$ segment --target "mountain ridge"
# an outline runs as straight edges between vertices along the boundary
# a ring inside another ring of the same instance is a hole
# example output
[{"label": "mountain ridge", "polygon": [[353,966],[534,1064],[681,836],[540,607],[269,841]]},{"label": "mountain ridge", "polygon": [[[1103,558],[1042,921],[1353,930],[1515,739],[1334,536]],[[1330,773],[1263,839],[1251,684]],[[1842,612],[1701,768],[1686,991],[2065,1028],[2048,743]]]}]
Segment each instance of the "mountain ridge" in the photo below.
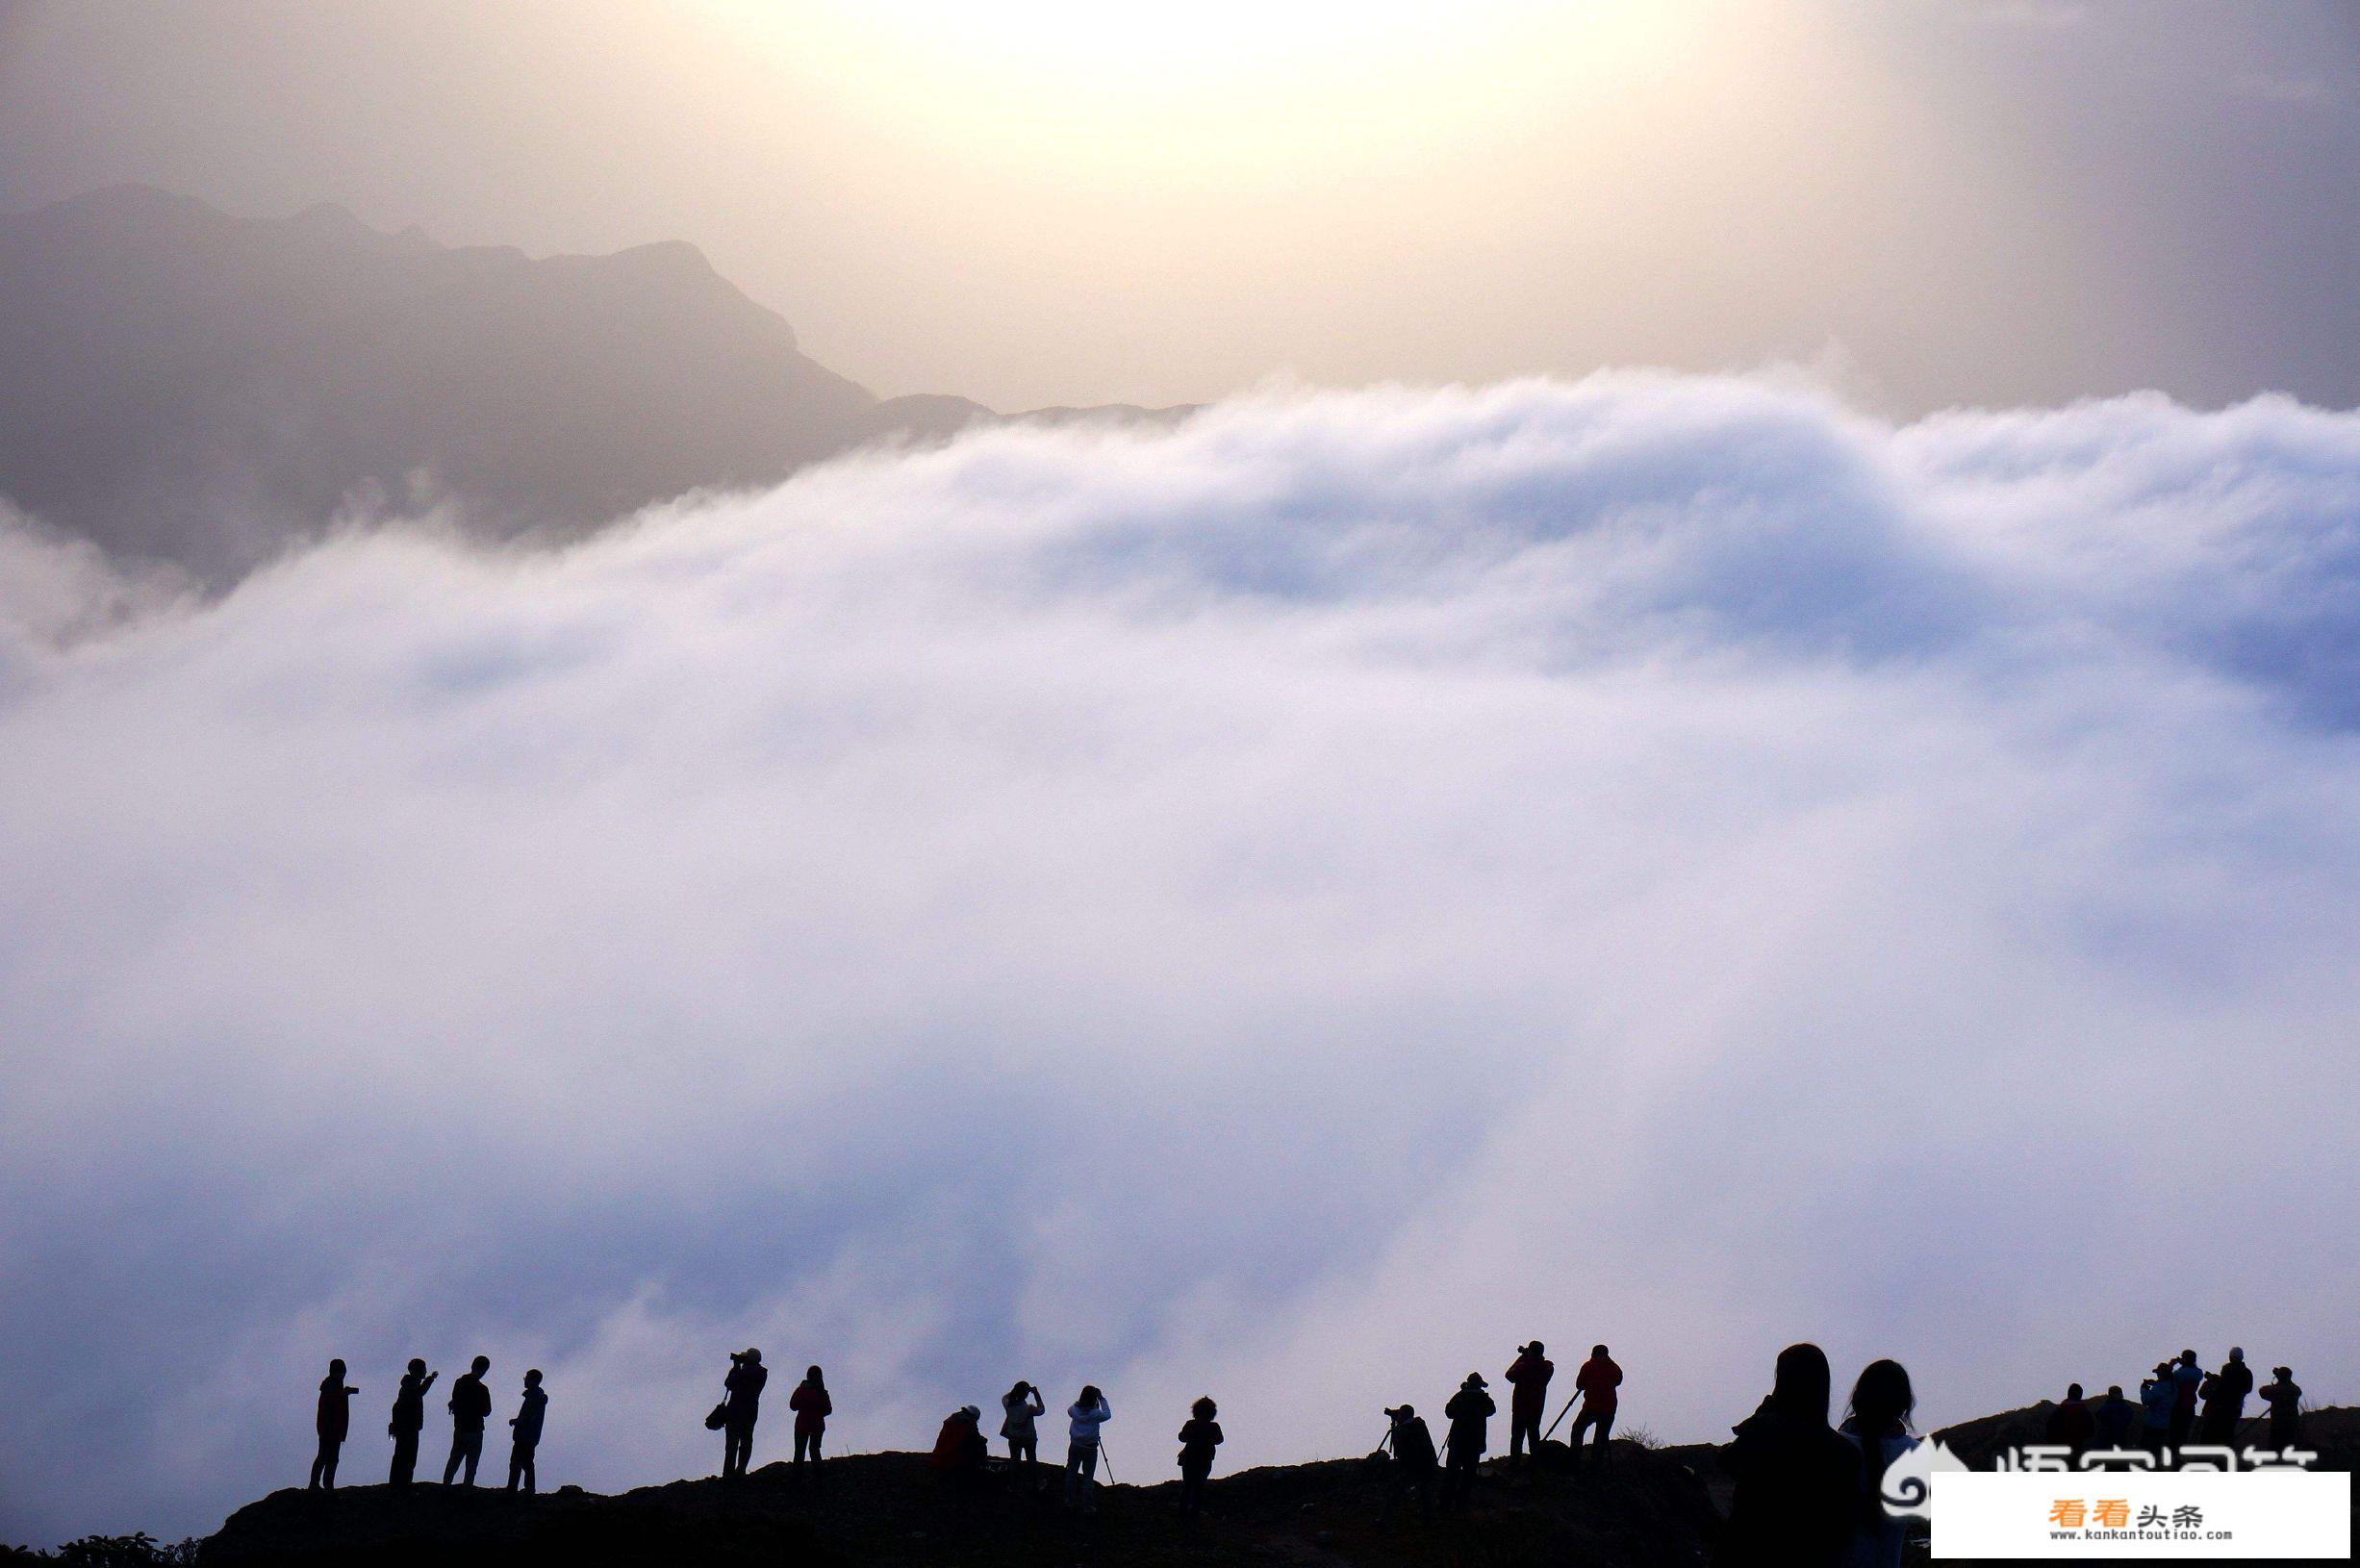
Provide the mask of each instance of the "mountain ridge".
[{"label": "mountain ridge", "polygon": [[[50,528],[128,560],[163,563],[219,587],[343,520],[438,513],[469,536],[493,541],[578,538],[641,508],[695,490],[768,485],[809,464],[873,443],[941,441],[976,424],[1026,418],[948,394],[884,399],[804,355],[791,323],[728,282],[694,243],[667,239],[601,255],[529,256],[515,245],[443,246],[414,227],[387,235],[332,202],[279,219],[237,217],[162,188],[133,184],[0,216],[0,496]],[[1045,410],[1036,417],[1172,417],[1185,410]]]}]

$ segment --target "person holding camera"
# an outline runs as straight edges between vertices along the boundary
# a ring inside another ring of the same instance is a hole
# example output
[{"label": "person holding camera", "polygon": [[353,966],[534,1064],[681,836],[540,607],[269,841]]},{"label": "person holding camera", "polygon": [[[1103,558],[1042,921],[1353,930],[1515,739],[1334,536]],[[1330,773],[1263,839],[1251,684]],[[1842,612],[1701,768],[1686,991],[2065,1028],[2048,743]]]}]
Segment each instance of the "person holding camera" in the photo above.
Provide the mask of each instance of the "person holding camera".
[{"label": "person holding camera", "polygon": [[731,1371],[725,1376],[723,1410],[724,1454],[723,1479],[742,1478],[747,1472],[750,1457],[752,1433],[758,1418],[760,1395],[769,1376],[758,1349],[752,1348],[731,1354]]},{"label": "person holding camera", "polygon": [[1384,1516],[1389,1522],[1407,1492],[1416,1492],[1422,1515],[1431,1517],[1434,1507],[1439,1456],[1428,1427],[1409,1403],[1383,1410],[1389,1424],[1386,1441],[1392,1454],[1386,1473],[1388,1484]]},{"label": "person holding camera", "polygon": [[1026,1479],[1038,1483],[1036,1418],[1046,1413],[1045,1400],[1039,1390],[1028,1381],[1019,1379],[1002,1399],[1003,1418],[1000,1432],[1007,1442],[1011,1469],[1020,1459],[1026,1467]]},{"label": "person holding camera", "polygon": [[1069,1407],[1070,1432],[1063,1499],[1070,1508],[1078,1500],[1085,1512],[1096,1512],[1092,1490],[1103,1439],[1101,1429],[1111,1417],[1110,1401],[1094,1385],[1084,1385],[1076,1403]]}]

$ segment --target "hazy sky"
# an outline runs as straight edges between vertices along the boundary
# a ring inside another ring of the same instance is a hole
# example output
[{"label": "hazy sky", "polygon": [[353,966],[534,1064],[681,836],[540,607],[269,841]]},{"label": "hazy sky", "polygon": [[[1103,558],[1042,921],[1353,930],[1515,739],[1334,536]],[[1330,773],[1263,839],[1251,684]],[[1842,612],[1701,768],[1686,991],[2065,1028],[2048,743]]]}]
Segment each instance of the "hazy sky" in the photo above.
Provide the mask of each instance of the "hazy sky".
[{"label": "hazy sky", "polygon": [[418,223],[441,240],[593,251],[683,237],[795,324],[814,356],[880,392],[955,391],[1005,408],[1059,401],[1205,399],[1281,373],[1322,384],[1471,379],[1633,363],[1710,368],[1791,357],[1824,364],[1880,407],[2013,403],[2156,386],[2203,404],[2276,388],[2340,407],[2359,400],[2360,13],[2349,6],[2070,3],[1821,5],[1218,0],[1154,8],[1042,0],[974,6],[951,0],[554,0],[485,7],[474,0],[179,0],[154,5],[14,3],[0,42],[0,207],[21,207],[116,180],[151,181],[259,215],[333,199],[384,228]]},{"label": "hazy sky", "polygon": [[[2292,1363],[2316,1399],[2348,1404],[2360,1159],[2348,1129],[2360,998],[2360,414],[2302,406],[2360,400],[2353,12],[2159,5],[1400,7],[1199,0],[1131,24],[1087,5],[201,4],[0,8],[0,205],[142,179],[261,215],[325,200],[448,240],[591,251],[686,236],[855,379],[1027,403],[1210,397],[1274,375],[1469,386],[1271,387],[1152,428],[1008,426],[810,468],[767,493],[684,498],[563,550],[473,552],[425,528],[344,529],[202,600],[0,515],[0,1540],[197,1529],[305,1469],[315,1381],[337,1353],[361,1384],[345,1475],[371,1479],[400,1360],[549,1372],[545,1479],[611,1489],[714,1468],[703,1414],[730,1347],[828,1365],[843,1450],[923,1445],[945,1410],[1026,1378],[1113,1390],[1125,1454],[1212,1390],[1237,1464],[1365,1452],[1383,1404],[1433,1401],[1532,1333],[1623,1353],[1627,1422],[1698,1441],[1750,1410],[1784,1342],[1908,1362],[1933,1423],[2121,1379],[2182,1345]],[[1586,374],[1602,362],[1742,367],[1784,354],[1810,372]],[[1889,417],[1958,397],[1993,411]]]}]

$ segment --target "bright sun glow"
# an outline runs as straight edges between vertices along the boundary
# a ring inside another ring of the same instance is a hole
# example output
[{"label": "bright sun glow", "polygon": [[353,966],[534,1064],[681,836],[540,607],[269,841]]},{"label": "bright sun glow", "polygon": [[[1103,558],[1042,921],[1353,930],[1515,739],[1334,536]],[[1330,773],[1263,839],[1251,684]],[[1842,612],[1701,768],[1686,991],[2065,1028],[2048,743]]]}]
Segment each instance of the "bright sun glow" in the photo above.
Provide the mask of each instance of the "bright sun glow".
[{"label": "bright sun glow", "polygon": [[1458,127],[1517,115],[1533,104],[1621,89],[1662,58],[1697,8],[1657,0],[1595,0],[1549,5],[1510,0],[1194,0],[1179,6],[1108,4],[1104,0],[709,0],[729,36],[814,75],[828,92],[859,100],[885,136],[955,145],[979,163],[1025,159],[1031,167],[1123,169],[1170,177],[1209,169],[1307,172],[1413,142],[1447,141]]}]

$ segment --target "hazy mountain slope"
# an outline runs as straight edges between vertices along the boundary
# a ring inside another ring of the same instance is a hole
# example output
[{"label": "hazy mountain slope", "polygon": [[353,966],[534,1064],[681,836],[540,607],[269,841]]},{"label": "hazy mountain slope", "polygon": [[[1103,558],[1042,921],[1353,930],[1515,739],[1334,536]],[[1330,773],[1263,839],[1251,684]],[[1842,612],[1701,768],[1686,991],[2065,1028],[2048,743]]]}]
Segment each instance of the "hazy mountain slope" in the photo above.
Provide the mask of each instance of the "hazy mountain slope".
[{"label": "hazy mountain slope", "polygon": [[443,248],[416,231],[385,236],[332,206],[275,221],[243,219],[151,188],[122,187],[0,219],[0,494],[57,528],[122,555],[164,559],[217,584],[335,520],[446,503],[469,531],[499,539],[538,530],[571,534],[690,488],[768,482],[807,462],[877,438],[933,439],[997,415],[960,397],[877,398],[800,353],[789,323],[721,278],[693,245],[666,241],[605,256],[531,259],[511,247]]}]

